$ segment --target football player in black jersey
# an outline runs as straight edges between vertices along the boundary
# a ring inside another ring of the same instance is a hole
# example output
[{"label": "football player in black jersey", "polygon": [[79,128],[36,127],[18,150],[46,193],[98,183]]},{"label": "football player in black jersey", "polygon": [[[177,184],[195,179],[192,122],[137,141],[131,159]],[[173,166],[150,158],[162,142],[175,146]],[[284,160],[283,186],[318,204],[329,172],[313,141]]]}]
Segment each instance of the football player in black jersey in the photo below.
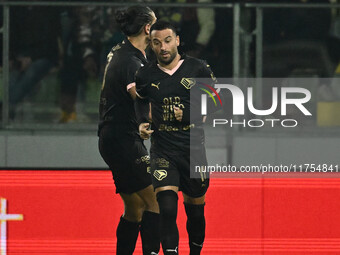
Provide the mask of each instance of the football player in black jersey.
[{"label": "football player in black jersey", "polygon": [[[138,99],[136,101],[136,112],[139,125],[140,136],[144,139],[148,139],[151,135],[151,171],[153,183],[156,192],[160,210],[161,240],[163,250],[165,255],[178,254],[179,233],[176,223],[177,213],[178,191],[182,191],[184,199],[184,204],[187,217],[187,230],[189,237],[190,255],[200,254],[205,236],[205,219],[204,215],[205,195],[209,185],[209,179],[202,175],[201,178],[190,178],[190,161],[192,160],[200,166],[207,164],[206,159],[204,142],[203,119],[201,115],[196,118],[190,118],[190,112],[195,107],[200,107],[200,103],[189,96],[196,78],[208,78],[212,85],[216,80],[209,66],[205,61],[187,56],[178,54],[179,38],[174,27],[170,23],[163,21],[158,21],[151,28],[151,46],[157,58],[157,62],[148,64],[140,69],[136,75],[136,87]],[[148,120],[148,106],[151,102],[152,124]],[[193,140],[199,142],[189,143]]]},{"label": "football player in black jersey", "polygon": [[117,228],[117,255],[129,255],[133,254],[139,231],[141,232],[143,255],[157,255],[160,248],[159,233],[159,208],[151,181],[149,170],[149,156],[141,138],[139,137],[134,105],[135,92],[134,77],[137,70],[147,63],[145,50],[150,41],[149,36],[151,26],[156,20],[155,14],[150,8],[143,6],[133,6],[125,10],[121,10],[116,13],[116,20],[127,38],[121,43],[114,47],[108,55],[103,81],[100,99],[100,121],[98,133],[100,154],[111,169],[116,187],[116,192],[119,193],[124,202],[124,211]]}]

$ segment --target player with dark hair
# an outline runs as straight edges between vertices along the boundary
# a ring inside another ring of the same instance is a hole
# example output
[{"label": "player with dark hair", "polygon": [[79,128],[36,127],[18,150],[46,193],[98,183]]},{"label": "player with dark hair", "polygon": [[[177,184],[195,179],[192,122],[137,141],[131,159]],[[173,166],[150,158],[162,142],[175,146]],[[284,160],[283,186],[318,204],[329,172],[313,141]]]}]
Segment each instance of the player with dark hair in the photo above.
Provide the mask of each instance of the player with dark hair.
[{"label": "player with dark hair", "polygon": [[134,83],[134,77],[137,70],[146,63],[145,50],[148,44],[151,25],[156,21],[155,13],[149,8],[142,6],[133,6],[125,10],[121,10],[116,13],[116,20],[122,30],[127,37],[123,42],[114,47],[108,55],[103,81],[100,99],[100,121],[98,133],[99,137],[99,148],[101,155],[110,168],[112,172],[116,187],[116,193],[119,193],[124,202],[124,211],[117,228],[117,255],[133,254],[139,231],[141,232],[143,254],[153,255],[157,254],[160,248],[159,233],[159,210],[151,180],[149,170],[149,156],[141,138],[138,134],[138,128],[134,106],[134,99],[136,95]]},{"label": "player with dark hair", "polygon": [[[170,23],[163,21],[158,21],[151,28],[151,46],[157,58],[157,62],[146,65],[137,72],[136,79],[136,87],[138,99],[136,101],[136,110],[140,134],[143,139],[148,139],[151,135],[151,171],[153,183],[156,192],[160,210],[160,226],[162,247],[165,255],[178,254],[178,248],[179,236],[176,221],[177,215],[178,191],[181,190],[183,194],[185,210],[187,215],[187,230],[189,237],[190,255],[200,254],[205,236],[205,219],[204,215],[205,195],[209,185],[209,179],[202,175],[201,178],[190,178],[190,160],[201,166],[207,164],[204,143],[203,119],[200,115],[195,119],[190,119],[190,111],[197,106],[196,101],[191,101],[190,94],[196,78],[209,78],[209,82],[214,83],[215,79],[211,70],[205,61],[187,56],[178,54],[179,38],[174,27]],[[151,104],[152,122],[150,131],[150,123],[148,119],[148,107],[149,101]]]}]

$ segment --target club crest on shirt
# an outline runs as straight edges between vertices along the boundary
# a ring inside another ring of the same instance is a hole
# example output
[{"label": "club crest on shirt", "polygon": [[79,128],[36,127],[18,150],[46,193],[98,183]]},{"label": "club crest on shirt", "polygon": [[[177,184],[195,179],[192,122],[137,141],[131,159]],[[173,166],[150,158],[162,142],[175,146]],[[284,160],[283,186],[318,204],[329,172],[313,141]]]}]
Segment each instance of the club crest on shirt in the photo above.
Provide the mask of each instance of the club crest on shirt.
[{"label": "club crest on shirt", "polygon": [[167,171],[162,169],[163,170],[155,170],[153,174],[154,177],[159,181],[160,181],[167,177]]},{"label": "club crest on shirt", "polygon": [[192,78],[182,78],[181,82],[180,82],[186,89],[190,89],[196,84],[196,80]]},{"label": "club crest on shirt", "polygon": [[159,91],[159,88],[160,82],[156,83],[158,84],[152,83],[151,82],[151,86],[154,87],[156,87]]}]

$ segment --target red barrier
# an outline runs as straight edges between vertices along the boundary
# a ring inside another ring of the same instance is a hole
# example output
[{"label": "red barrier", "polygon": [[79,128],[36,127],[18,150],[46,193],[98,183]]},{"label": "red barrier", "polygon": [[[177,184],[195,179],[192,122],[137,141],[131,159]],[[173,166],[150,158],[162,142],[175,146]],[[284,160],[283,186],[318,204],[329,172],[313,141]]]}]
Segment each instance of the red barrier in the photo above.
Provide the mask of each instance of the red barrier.
[{"label": "red barrier", "polygon": [[[207,227],[206,238],[202,254],[238,254],[264,255],[303,254],[340,254],[340,223],[339,219],[340,205],[340,179],[213,179],[207,195],[206,212]],[[2,171],[0,173],[0,196],[2,200],[0,211],[1,249],[0,255],[17,254],[33,255],[38,254],[82,254],[111,255],[115,253],[115,230],[120,216],[123,210],[121,199],[115,193],[110,171]],[[180,195],[178,221],[180,233],[180,254],[188,254],[187,235],[185,229],[186,218],[182,204],[183,200]],[[140,241],[138,241],[135,254],[142,254]]]}]

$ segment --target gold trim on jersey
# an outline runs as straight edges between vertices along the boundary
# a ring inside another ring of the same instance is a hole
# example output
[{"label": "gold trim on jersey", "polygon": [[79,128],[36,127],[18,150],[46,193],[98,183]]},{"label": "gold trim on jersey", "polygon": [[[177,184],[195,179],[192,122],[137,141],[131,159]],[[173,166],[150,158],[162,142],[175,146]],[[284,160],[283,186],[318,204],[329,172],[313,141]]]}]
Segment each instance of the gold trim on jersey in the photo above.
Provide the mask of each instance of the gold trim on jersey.
[{"label": "gold trim on jersey", "polygon": [[[111,61],[113,56],[113,52],[111,50],[110,52],[107,56],[107,64],[106,64],[104,73],[103,78],[101,90],[103,90],[105,86],[105,81],[108,68],[109,65]],[[113,51],[120,48],[120,45],[119,48],[116,48],[119,46],[117,45],[113,50]]]}]

